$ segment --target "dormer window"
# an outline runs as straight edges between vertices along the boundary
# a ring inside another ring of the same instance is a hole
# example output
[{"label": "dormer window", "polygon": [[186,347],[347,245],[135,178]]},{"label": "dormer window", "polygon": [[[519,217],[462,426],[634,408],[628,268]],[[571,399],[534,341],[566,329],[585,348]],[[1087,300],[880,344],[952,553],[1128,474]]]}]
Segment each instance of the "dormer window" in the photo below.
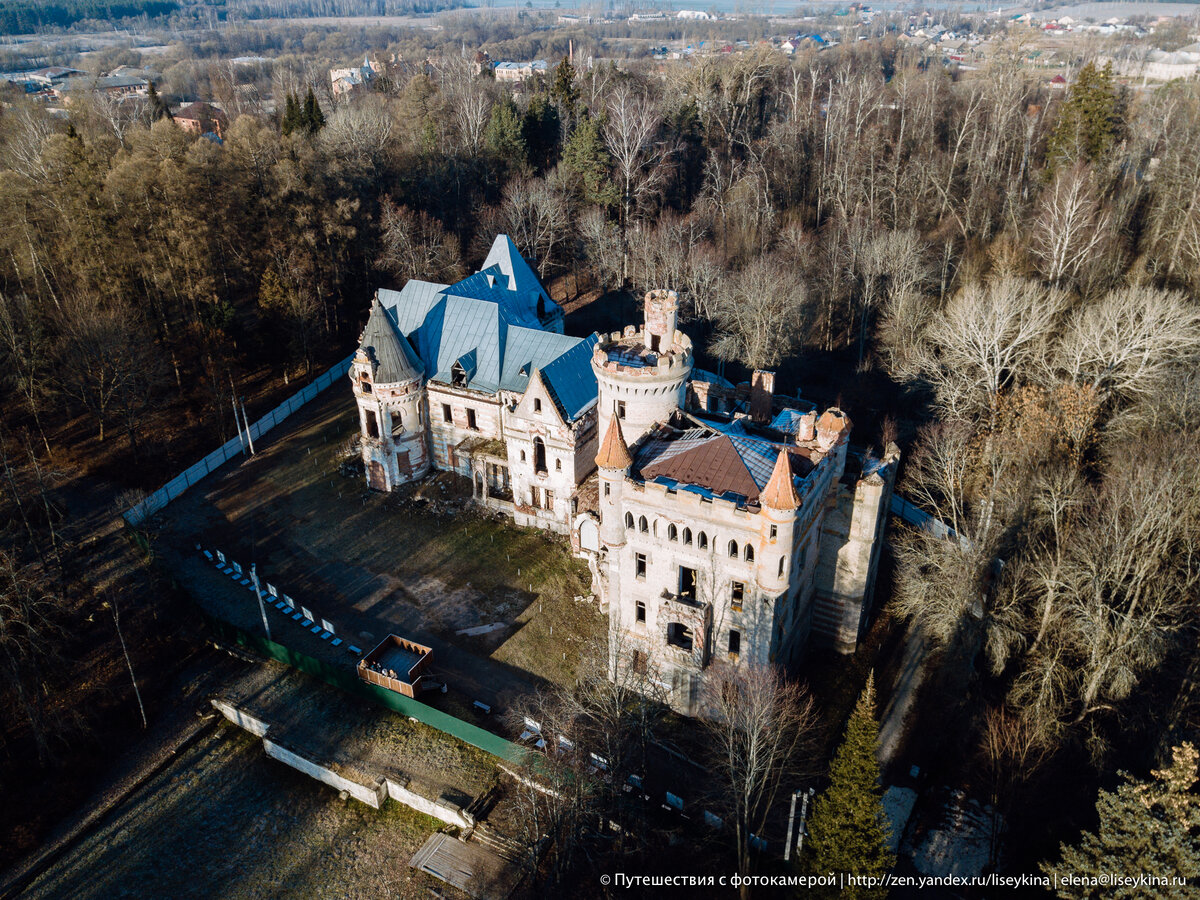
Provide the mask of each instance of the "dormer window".
[{"label": "dormer window", "polygon": [[458,387],[465,387],[467,383],[467,378],[466,373],[460,363],[455,362],[452,367],[451,371],[452,381],[452,385]]}]

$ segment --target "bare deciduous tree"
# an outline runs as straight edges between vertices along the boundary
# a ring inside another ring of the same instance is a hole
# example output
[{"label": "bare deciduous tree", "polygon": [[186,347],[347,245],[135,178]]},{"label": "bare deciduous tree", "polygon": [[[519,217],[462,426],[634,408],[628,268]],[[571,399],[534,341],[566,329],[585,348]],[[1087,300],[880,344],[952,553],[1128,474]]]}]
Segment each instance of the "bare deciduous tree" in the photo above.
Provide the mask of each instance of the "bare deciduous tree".
[{"label": "bare deciduous tree", "polygon": [[[722,663],[711,666],[705,676],[703,696],[704,726],[709,736],[712,769],[720,781],[724,811],[734,831],[739,872],[752,872],[751,836],[761,836],[775,800],[784,785],[796,785],[804,773],[807,744],[814,736],[817,720],[813,703],[804,687],[787,681],[774,666],[744,662],[734,665]],[[743,898],[749,895],[749,885],[740,890]]]},{"label": "bare deciduous tree", "polygon": [[724,280],[714,295],[710,308],[716,327],[712,351],[718,358],[742,361],[752,368],[769,368],[786,358],[803,333],[811,310],[805,285],[773,258],[761,257],[748,265],[746,269]]}]

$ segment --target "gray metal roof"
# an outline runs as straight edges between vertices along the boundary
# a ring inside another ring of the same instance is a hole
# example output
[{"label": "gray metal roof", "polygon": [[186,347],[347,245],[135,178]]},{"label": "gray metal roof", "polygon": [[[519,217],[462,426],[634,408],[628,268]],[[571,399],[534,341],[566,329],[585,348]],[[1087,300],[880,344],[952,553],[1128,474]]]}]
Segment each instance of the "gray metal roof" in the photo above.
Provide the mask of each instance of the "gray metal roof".
[{"label": "gray metal roof", "polygon": [[397,331],[391,319],[381,304],[378,295],[373,301],[370,315],[360,341],[360,349],[368,355],[376,365],[375,381],[379,383],[394,383],[412,380],[420,377],[424,371],[424,366],[403,335]]},{"label": "gray metal roof", "polygon": [[[596,336],[583,340],[544,330],[537,314],[537,298],[542,286],[507,236],[499,235],[485,269],[452,286],[410,279],[401,291],[380,290],[377,295],[395,327],[423,361],[425,374],[432,380],[450,384],[454,382],[454,367],[457,362],[469,388],[491,393],[506,390],[523,393],[534,370],[540,370],[565,420],[572,421],[596,400],[597,386],[590,362]],[[542,301],[554,310],[558,307],[546,298]]]}]

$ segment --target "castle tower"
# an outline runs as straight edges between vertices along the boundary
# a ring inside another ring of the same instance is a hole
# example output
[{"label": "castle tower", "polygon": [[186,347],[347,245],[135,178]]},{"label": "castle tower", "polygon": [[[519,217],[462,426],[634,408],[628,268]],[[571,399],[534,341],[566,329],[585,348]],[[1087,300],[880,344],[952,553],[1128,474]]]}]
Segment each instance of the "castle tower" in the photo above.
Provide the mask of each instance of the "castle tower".
[{"label": "castle tower", "polygon": [[674,412],[684,406],[687,382],[691,372],[693,352],[691,340],[677,328],[678,296],[673,290],[656,290],[646,293],[644,303],[644,319],[641,329],[629,324],[624,330],[602,337],[594,352],[592,363],[599,385],[598,415],[600,434],[607,434],[610,418],[618,417],[626,441],[631,447],[656,423],[669,419]]},{"label": "castle tower", "polygon": [[795,489],[788,451],[784,449],[779,452],[773,472],[759,499],[761,507],[761,533],[757,580],[759,588],[766,596],[777,597],[787,592],[790,582],[792,561],[790,557],[794,541],[795,512],[801,507],[801,501]]},{"label": "castle tower", "polygon": [[423,365],[404,337],[396,328],[376,295],[349,373],[360,413],[361,447],[368,486],[373,489],[390,491],[399,485],[420,478],[428,472],[430,465],[424,407]]},{"label": "castle tower", "polygon": [[619,419],[611,417],[596,459],[600,484],[600,513],[601,519],[600,536],[603,546],[615,548],[623,547],[625,543],[625,528],[622,509],[622,495],[625,479],[632,464],[632,458],[624,439]]}]

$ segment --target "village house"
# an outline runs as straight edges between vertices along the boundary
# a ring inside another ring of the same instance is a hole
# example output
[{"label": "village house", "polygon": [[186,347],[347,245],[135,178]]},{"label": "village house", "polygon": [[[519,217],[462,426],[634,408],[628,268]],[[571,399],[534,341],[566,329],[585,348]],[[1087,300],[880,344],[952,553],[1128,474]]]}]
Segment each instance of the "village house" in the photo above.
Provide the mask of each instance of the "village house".
[{"label": "village house", "polygon": [[470,478],[474,500],[510,515],[520,524],[566,533],[592,572],[594,593],[609,616],[610,672],[615,678],[627,665],[644,674],[682,714],[699,715],[705,671],[719,659],[793,667],[812,641],[852,653],[871,618],[874,581],[900,452],[892,444],[880,458],[849,449],[850,418],[842,411],[775,394],[775,373],[760,371],[741,386],[694,366],[691,340],[677,326],[678,297],[672,290],[649,291],[642,324],[580,339],[563,335],[563,315],[506,235],[500,235],[479,272],[451,286],[412,280],[400,291],[378,291],[350,371],[360,418],[362,454],[369,488],[389,491],[441,469]]},{"label": "village house", "polygon": [[524,81],[536,75],[546,75],[548,71],[548,66],[545,60],[534,60],[525,62],[516,62],[508,61],[496,62],[493,68],[495,80],[505,82],[519,82]]},{"label": "village house", "polygon": [[181,108],[173,114],[172,118],[183,130],[191,133],[204,135],[208,133],[222,139],[227,125],[227,118],[222,110],[210,104],[202,102],[194,102]]}]

